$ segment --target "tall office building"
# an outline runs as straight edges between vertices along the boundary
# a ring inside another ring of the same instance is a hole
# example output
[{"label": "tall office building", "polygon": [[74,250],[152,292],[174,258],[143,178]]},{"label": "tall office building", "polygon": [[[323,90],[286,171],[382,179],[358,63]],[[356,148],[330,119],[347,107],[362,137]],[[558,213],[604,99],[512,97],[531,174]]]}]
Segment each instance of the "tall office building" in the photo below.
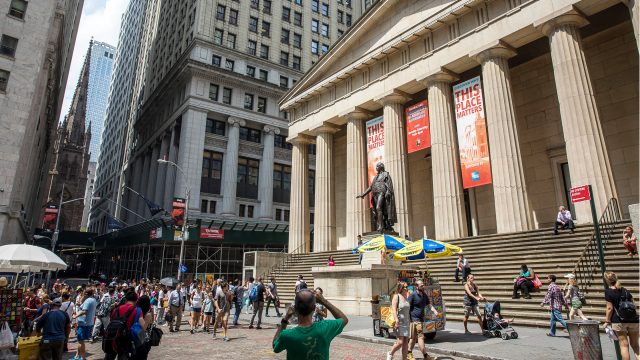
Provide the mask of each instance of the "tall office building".
[{"label": "tall office building", "polygon": [[97,162],[100,148],[101,136],[106,113],[110,85],[115,51],[114,47],[105,43],[92,40],[90,52],[91,56],[90,63],[86,110],[86,124],[91,124],[91,141],[90,146],[91,162]]},{"label": "tall office building", "polygon": [[41,226],[42,208],[47,199],[43,188],[51,160],[51,149],[55,140],[59,116],[84,0],[33,1],[19,0],[0,0],[0,129],[0,167],[2,171],[0,178],[0,244],[26,242],[31,236],[35,228]]}]

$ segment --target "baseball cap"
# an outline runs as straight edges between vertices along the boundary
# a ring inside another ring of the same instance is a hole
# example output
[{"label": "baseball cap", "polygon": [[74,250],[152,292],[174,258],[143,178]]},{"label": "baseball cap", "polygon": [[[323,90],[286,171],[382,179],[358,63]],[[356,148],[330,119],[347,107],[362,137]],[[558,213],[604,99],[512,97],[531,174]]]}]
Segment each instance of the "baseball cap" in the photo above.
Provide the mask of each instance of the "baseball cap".
[{"label": "baseball cap", "polygon": [[573,273],[569,273],[564,276],[564,277],[568,279],[575,279],[575,275]]},{"label": "baseball cap", "polygon": [[56,298],[52,301],[52,305],[57,306],[61,306],[62,304],[62,299],[60,298]]}]

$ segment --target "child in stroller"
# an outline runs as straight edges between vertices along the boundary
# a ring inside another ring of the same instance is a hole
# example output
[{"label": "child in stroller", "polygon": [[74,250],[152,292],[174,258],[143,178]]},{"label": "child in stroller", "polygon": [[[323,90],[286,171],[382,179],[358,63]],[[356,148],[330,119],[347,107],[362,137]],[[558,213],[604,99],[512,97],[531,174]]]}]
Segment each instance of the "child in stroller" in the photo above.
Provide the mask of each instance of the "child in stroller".
[{"label": "child in stroller", "polygon": [[516,331],[512,328],[511,323],[513,319],[508,320],[502,318],[500,311],[500,302],[496,300],[493,304],[487,302],[484,306],[483,317],[483,334],[487,337],[502,337],[503,340],[513,339],[517,339],[518,335]]}]

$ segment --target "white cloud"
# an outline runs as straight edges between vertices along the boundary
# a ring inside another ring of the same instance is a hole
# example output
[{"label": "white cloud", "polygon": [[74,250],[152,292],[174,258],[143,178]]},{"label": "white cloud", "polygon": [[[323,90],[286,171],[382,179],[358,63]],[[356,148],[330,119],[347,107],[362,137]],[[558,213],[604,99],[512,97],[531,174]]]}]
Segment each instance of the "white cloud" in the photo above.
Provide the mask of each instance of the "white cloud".
[{"label": "white cloud", "polygon": [[65,92],[64,101],[62,106],[61,119],[67,114],[83,64],[84,58],[88,49],[90,39],[93,37],[95,41],[101,41],[116,47],[120,30],[121,18],[130,0],[85,0],[82,16],[80,22],[68,79]]}]

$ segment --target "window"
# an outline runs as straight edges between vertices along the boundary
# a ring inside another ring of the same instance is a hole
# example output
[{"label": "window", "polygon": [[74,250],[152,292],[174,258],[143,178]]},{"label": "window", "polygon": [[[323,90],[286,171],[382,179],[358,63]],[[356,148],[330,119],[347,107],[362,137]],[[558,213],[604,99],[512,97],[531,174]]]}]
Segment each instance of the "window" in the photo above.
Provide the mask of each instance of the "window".
[{"label": "window", "polygon": [[237,186],[237,192],[235,196],[249,198],[257,198],[258,188],[259,160],[257,160],[240,157],[238,159]]},{"label": "window", "polygon": [[288,83],[289,79],[288,78],[284,76],[280,76],[280,86],[284,88],[288,88]]},{"label": "window", "polygon": [[250,17],[249,26],[249,31],[252,32],[257,33],[258,22],[258,18],[254,17]]},{"label": "window", "polygon": [[27,1],[23,0],[12,0],[10,6],[9,15],[21,19],[23,19],[27,8]]},{"label": "window", "polygon": [[302,0],[295,0],[295,4],[302,6]]},{"label": "window", "polygon": [[218,99],[219,86],[215,84],[211,83],[210,85],[209,92],[209,98],[212,100],[217,101]]},{"label": "window", "polygon": [[287,7],[283,7],[282,10],[282,20],[288,22],[290,22],[291,9]]},{"label": "window", "polygon": [[319,45],[318,41],[314,40],[312,40],[311,45],[311,50],[312,54],[318,54],[318,49]]},{"label": "window", "polygon": [[261,35],[266,37],[270,37],[270,23],[266,21],[262,21],[262,30]]},{"label": "window", "polygon": [[347,8],[351,8],[351,0],[345,0],[345,4]]},{"label": "window", "polygon": [[291,168],[290,166],[274,163],[273,180],[273,201],[281,203],[290,203],[291,176]]},{"label": "window", "polygon": [[251,77],[255,77],[255,72],[256,68],[252,66],[247,65],[246,68],[246,75]]},{"label": "window", "polygon": [[268,70],[264,70],[262,69],[260,70],[259,71],[259,79],[263,81],[268,81]]},{"label": "window", "polygon": [[293,56],[292,61],[292,67],[296,70],[301,70],[301,57],[297,56]]},{"label": "window", "polygon": [[266,14],[271,14],[272,2],[271,0],[264,0],[263,5],[263,12]]},{"label": "window", "polygon": [[225,135],[226,123],[222,121],[211,119],[207,119],[206,122],[206,128],[205,128],[207,133],[211,133],[223,136]]},{"label": "window", "polygon": [[328,52],[329,46],[326,44],[322,44],[321,48],[322,54],[324,54]]},{"label": "window", "polygon": [[329,25],[324,23],[323,23],[321,27],[321,34],[326,37],[329,37]]},{"label": "window", "polygon": [[231,104],[232,96],[232,89],[230,88],[224,87],[223,90],[223,103],[226,104]]},{"label": "window", "polygon": [[346,24],[347,26],[351,26],[352,22],[352,16],[350,14],[346,14]]},{"label": "window", "polygon": [[226,7],[222,5],[217,5],[216,19],[224,21],[225,20],[226,12]]},{"label": "window", "polygon": [[280,113],[279,114],[282,119],[287,120],[288,120],[288,112],[286,111],[280,111]]},{"label": "window", "polygon": [[318,33],[319,29],[319,24],[318,20],[312,19],[311,26],[311,31],[315,33]]},{"label": "window", "polygon": [[298,12],[294,12],[294,25],[301,26],[302,26],[303,18],[303,17],[302,13]]},{"label": "window", "polygon": [[236,45],[236,35],[231,33],[228,33],[227,36],[227,46],[230,48],[235,49]]},{"label": "window", "polygon": [[316,144],[309,144],[308,147],[308,151],[310,155],[316,155]]},{"label": "window", "polygon": [[251,55],[256,55],[257,44],[256,41],[250,40],[248,40],[247,49],[247,53],[249,53]]},{"label": "window", "polygon": [[274,146],[280,148],[291,150],[292,148],[292,144],[288,143],[286,140],[286,136],[284,135],[275,135],[274,138]]},{"label": "window", "polygon": [[[201,192],[219,194],[221,186],[221,179],[223,154],[216,152],[204,150],[203,154],[203,158],[201,180]],[[214,207],[214,213],[215,211],[215,205]]]},{"label": "window", "polygon": [[245,94],[244,103],[244,108],[249,110],[253,110],[254,100],[254,95],[250,94]]},{"label": "window", "polygon": [[338,29],[337,34],[338,32],[338,37],[340,37],[344,34],[343,30]]},{"label": "window", "polygon": [[229,23],[232,25],[237,25],[238,19],[238,11],[234,9],[230,9],[229,14]]},{"label": "window", "polygon": [[283,28],[281,31],[281,43],[285,44],[289,44],[290,31],[286,29]]},{"label": "window", "polygon": [[223,39],[223,35],[224,33],[222,29],[215,29],[214,38],[214,43],[218,45],[222,45]]},{"label": "window", "polygon": [[260,130],[250,128],[246,127],[240,127],[239,134],[239,138],[243,140],[258,143],[262,142],[261,141],[261,134]]},{"label": "window", "polygon": [[254,206],[252,205],[239,204],[239,217],[243,217],[252,218],[254,217]]},{"label": "window", "polygon": [[227,59],[225,63],[225,69],[231,71],[235,70],[234,69],[234,64],[235,64],[233,60]]},{"label": "window", "polygon": [[339,24],[343,24],[344,22],[344,15],[343,11],[339,10],[338,9],[337,16],[337,21]]},{"label": "window", "polygon": [[18,39],[3,34],[0,41],[0,54],[5,55],[10,57],[14,57],[18,42]]},{"label": "window", "polygon": [[251,8],[256,9],[260,8],[259,7],[259,0],[251,0]]},{"label": "window", "polygon": [[109,55],[108,51],[105,51],[104,54],[105,57],[108,57]]},{"label": "window", "polygon": [[0,91],[2,92],[6,92],[8,82],[10,73],[8,71],[2,70],[0,68]]},{"label": "window", "polygon": [[260,57],[264,59],[268,59],[269,57],[269,46],[262,44],[261,43],[260,56]]},{"label": "window", "polygon": [[267,99],[262,97],[258,97],[257,111],[261,113],[266,113],[267,103]]},{"label": "window", "polygon": [[312,0],[311,3],[311,8],[313,12],[318,12],[319,10],[319,1],[317,0]]},{"label": "window", "polygon": [[329,14],[329,5],[326,3],[322,3],[321,10],[322,15],[327,16],[328,18]]},{"label": "window", "polygon": [[201,200],[201,213],[204,213],[208,212],[208,200]]},{"label": "window", "polygon": [[212,58],[212,65],[219,67],[221,66],[221,57],[219,56],[213,55]]},{"label": "window", "polygon": [[281,51],[280,58],[280,64],[284,66],[288,66],[289,60],[289,53],[287,52]]},{"label": "window", "polygon": [[293,46],[296,48],[300,49],[302,44],[302,35],[300,34],[294,33],[293,40]]}]

